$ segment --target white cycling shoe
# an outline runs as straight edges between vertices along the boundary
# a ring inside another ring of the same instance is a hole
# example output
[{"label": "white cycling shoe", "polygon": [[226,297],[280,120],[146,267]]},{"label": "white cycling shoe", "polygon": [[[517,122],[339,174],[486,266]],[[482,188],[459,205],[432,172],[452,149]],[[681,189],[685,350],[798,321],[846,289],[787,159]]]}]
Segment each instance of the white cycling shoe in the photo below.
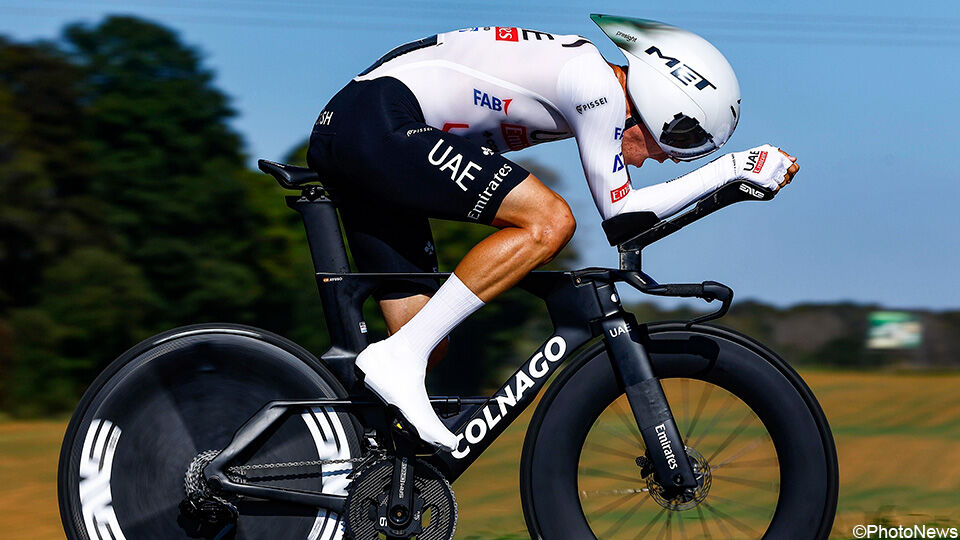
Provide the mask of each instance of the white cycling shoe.
[{"label": "white cycling shoe", "polygon": [[426,360],[417,359],[413,353],[408,351],[406,343],[401,339],[394,339],[389,343],[382,341],[370,345],[358,355],[356,366],[363,372],[365,385],[387,403],[398,408],[402,415],[415,429],[422,440],[439,448],[452,452],[458,448],[458,438],[442,422],[430,404],[425,385]]}]

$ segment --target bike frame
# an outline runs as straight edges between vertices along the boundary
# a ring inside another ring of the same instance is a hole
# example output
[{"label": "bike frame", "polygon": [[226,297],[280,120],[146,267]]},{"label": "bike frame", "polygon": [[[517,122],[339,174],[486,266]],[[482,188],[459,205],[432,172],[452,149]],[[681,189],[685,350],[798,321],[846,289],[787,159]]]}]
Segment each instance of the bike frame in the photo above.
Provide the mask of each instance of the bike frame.
[{"label": "bike frame", "polygon": [[[698,486],[659,380],[655,376],[643,345],[645,328],[638,325],[633,315],[623,309],[615,282],[625,282],[645,293],[668,296],[692,296],[723,301],[720,309],[696,321],[721,317],[731,304],[732,290],[712,281],[697,285],[661,285],[639,270],[640,235],[628,249],[621,248],[621,262],[636,267],[630,270],[601,268],[530,273],[518,286],[544,300],[555,330],[492,396],[481,398],[431,398],[436,408],[460,414],[447,424],[460,440],[459,448],[453,453],[434,453],[420,458],[439,469],[450,482],[454,482],[533,401],[553,374],[584,345],[602,336],[608,355],[628,397],[656,477],[665,488],[680,491]],[[289,412],[316,407],[344,408],[361,419],[362,427],[372,427],[392,441],[396,438],[394,418],[389,418],[385,407],[364,388],[355,371],[355,358],[368,344],[361,304],[385,281],[448,277],[450,273],[381,274],[351,273],[334,204],[318,186],[305,186],[300,197],[287,197],[287,204],[303,217],[328,330],[333,344],[320,358],[351,393],[347,400],[276,401],[267,404],[238,430],[230,444],[206,467],[204,474],[210,486],[219,491],[328,508],[342,513],[345,496],[235,483],[224,472],[230,463]],[[658,224],[664,236],[690,222],[740,199],[735,196],[722,200],[716,195],[713,207],[697,207],[679,218],[688,220],[669,230],[670,222]],[[462,404],[470,408],[461,414]]]}]

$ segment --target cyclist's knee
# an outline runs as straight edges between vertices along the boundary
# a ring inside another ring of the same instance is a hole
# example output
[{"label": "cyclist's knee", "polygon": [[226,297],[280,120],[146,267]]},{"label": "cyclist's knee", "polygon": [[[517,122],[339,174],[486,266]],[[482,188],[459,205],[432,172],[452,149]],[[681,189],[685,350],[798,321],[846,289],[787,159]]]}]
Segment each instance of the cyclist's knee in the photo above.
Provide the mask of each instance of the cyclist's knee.
[{"label": "cyclist's knee", "polygon": [[543,249],[544,257],[551,258],[567,244],[574,234],[576,227],[576,221],[567,203],[560,196],[554,196],[550,202],[541,206],[538,210],[538,215],[534,222],[528,227],[534,242]]}]

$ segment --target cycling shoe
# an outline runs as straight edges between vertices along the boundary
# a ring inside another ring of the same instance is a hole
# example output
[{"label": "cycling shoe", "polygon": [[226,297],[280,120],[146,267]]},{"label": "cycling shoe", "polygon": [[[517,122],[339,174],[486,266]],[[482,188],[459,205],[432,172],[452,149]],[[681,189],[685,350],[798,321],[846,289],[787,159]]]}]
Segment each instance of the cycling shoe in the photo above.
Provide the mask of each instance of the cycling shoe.
[{"label": "cycling shoe", "polygon": [[396,407],[402,415],[414,428],[423,441],[451,452],[456,451],[459,440],[442,422],[431,405],[425,387],[426,359],[418,360],[401,339],[388,339],[370,345],[359,354],[356,363],[357,368],[363,373],[365,385],[385,402]]}]

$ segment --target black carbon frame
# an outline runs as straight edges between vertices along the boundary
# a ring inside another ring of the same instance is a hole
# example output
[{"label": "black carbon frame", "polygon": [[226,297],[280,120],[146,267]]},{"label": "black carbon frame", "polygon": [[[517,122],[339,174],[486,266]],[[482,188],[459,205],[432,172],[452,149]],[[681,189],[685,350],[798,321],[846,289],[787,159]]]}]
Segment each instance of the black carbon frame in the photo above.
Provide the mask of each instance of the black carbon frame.
[{"label": "black carbon frame", "polygon": [[[720,284],[659,285],[639,270],[639,245],[620,249],[630,255],[624,270],[596,268],[574,271],[534,272],[525,277],[518,286],[544,300],[554,327],[553,333],[492,397],[472,399],[453,398],[458,408],[462,401],[476,408],[447,424],[462,440],[454,453],[435,453],[426,458],[453,483],[532,402],[555,371],[579,349],[602,334],[648,448],[657,448],[650,421],[655,420],[674,448],[684,448],[663,393],[653,374],[633,317],[623,310],[614,282],[621,281],[650,294],[669,296],[697,296],[708,300],[721,299],[723,307],[700,320],[708,320],[724,314],[732,298],[732,290]],[[287,204],[303,216],[331,345],[321,358],[350,392],[350,399],[268,403],[238,430],[230,444],[204,469],[205,478],[215,490],[342,510],[344,497],[309,492],[235,484],[223,472],[228,464],[290,410],[305,407],[341,406],[356,414],[364,425],[392,432],[386,408],[374,401],[355,373],[355,358],[368,344],[361,304],[380,286],[387,281],[447,277],[449,273],[381,274],[351,273],[335,206],[321,189],[305,188],[300,197],[287,197]],[[653,462],[659,479],[671,479],[676,487],[695,486],[686,456],[680,451],[680,470],[667,471],[665,463],[654,455]],[[723,204],[712,201],[688,220],[692,221],[740,198],[740,194]],[[444,405],[450,398],[431,399]]]}]

